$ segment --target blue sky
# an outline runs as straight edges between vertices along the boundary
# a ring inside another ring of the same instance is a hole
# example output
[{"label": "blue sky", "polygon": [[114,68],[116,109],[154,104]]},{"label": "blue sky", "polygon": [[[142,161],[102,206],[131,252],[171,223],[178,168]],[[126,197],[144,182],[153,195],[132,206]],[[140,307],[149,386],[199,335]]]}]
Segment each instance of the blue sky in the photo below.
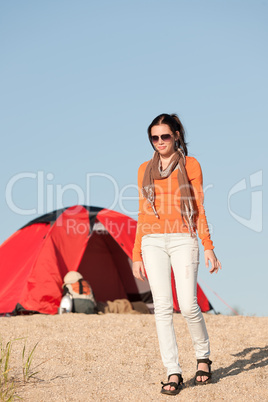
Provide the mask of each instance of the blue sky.
[{"label": "blue sky", "polygon": [[210,289],[243,314],[268,315],[268,296],[267,288],[268,272],[266,259],[267,233],[266,187],[268,103],[267,99],[268,83],[267,27],[268,0],[184,1],[180,0],[90,1],[47,0],[42,2],[13,0],[0,2],[0,122],[2,143],[1,206],[1,243],[19,228],[37,216],[63,206],[73,205],[81,201],[93,205],[115,209],[136,219],[138,207],[136,185],[138,166],[152,157],[152,149],[147,139],[146,129],[154,117],[161,113],[178,113],[186,129],[190,155],[197,158],[203,170],[205,194],[205,208],[218,258],[222,261],[223,269],[218,275],[210,275],[205,267],[202,247],[199,274],[200,282],[216,311],[229,315],[229,310]]}]

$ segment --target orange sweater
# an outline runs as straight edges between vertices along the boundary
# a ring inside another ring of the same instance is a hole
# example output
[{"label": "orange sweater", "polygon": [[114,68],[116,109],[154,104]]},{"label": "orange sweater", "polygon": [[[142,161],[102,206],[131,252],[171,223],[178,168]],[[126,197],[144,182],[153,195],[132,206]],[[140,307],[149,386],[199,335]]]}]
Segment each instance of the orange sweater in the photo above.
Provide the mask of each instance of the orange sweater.
[{"label": "orange sweater", "polygon": [[[141,248],[141,240],[143,235],[155,233],[185,233],[189,232],[188,227],[182,219],[180,212],[180,199],[179,186],[177,176],[177,168],[172,172],[170,176],[164,179],[154,181],[155,187],[155,208],[160,218],[156,217],[147,199],[143,198],[141,191],[143,178],[148,161],[140,166],[138,172],[139,204],[139,208],[137,228],[135,242],[133,250],[133,261],[142,261]],[[204,198],[203,189],[203,180],[201,167],[197,160],[193,157],[186,156],[186,161],[185,166],[188,178],[193,188],[197,207],[197,211],[196,224],[198,233],[205,250],[214,248],[210,235],[203,205]]]}]

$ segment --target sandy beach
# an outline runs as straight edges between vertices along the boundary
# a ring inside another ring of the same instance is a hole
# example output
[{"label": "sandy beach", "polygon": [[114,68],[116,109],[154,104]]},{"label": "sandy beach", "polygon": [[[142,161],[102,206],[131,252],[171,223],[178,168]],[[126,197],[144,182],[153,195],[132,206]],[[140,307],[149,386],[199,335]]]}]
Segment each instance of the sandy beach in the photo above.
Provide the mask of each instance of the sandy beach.
[{"label": "sandy beach", "polygon": [[[17,393],[23,400],[37,402],[48,401],[170,401],[175,397],[160,395],[161,381],[166,381],[166,372],[161,361],[153,315],[125,314],[86,315],[81,314],[66,314],[54,316],[38,315],[0,318],[2,343],[5,343],[12,339],[11,366],[10,376],[18,380]],[[175,314],[174,320],[185,387],[176,398],[182,401],[268,401],[268,389],[267,385],[268,371],[268,317],[220,316],[204,314],[211,342],[211,355],[213,375],[213,382],[205,386],[194,386],[193,381],[196,368],[195,356],[186,322],[180,314]],[[22,352],[24,340],[14,340],[23,337],[27,338],[27,354],[38,341],[31,368],[38,373],[23,386],[22,379]]]}]

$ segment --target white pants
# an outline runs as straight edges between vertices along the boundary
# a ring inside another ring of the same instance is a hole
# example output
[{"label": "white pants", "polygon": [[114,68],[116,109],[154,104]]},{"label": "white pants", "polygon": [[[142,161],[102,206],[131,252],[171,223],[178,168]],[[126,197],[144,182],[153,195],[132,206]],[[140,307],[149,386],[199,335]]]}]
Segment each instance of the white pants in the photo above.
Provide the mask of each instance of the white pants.
[{"label": "white pants", "polygon": [[191,237],[189,233],[170,233],[166,234],[150,234],[142,237],[142,255],[153,297],[154,304],[156,325],[162,360],[164,365],[167,369],[167,375],[182,372],[178,359],[178,350],[173,323],[173,302],[171,282],[171,266],[172,266],[175,278],[177,294],[181,312],[187,322],[195,350],[197,359],[206,358],[210,356],[210,348],[209,339],[204,319],[200,309],[197,303],[197,277],[199,261],[199,249],[197,237]]}]

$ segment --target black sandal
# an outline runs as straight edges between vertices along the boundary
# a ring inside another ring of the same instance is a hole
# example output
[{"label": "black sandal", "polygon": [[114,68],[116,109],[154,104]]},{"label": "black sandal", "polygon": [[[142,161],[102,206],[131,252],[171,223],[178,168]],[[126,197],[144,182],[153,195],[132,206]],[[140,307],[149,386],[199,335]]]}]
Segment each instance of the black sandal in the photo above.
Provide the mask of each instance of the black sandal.
[{"label": "black sandal", "polygon": [[[195,385],[204,385],[211,382],[212,373],[211,372],[211,366],[212,362],[210,359],[206,358],[207,359],[197,359],[197,370],[198,368],[198,364],[200,363],[204,363],[208,364],[209,372],[203,371],[204,370],[199,370],[196,372],[195,379]],[[207,380],[203,381],[198,381],[197,378],[199,376],[204,376],[208,377]]]},{"label": "black sandal", "polygon": [[[169,380],[171,376],[176,375],[178,378],[178,384],[175,382],[169,382],[165,383],[161,382],[162,386],[161,393],[163,394],[172,395],[176,395],[179,393],[183,386],[183,379],[181,375],[182,374],[175,373],[168,376],[168,380]],[[163,388],[166,386],[169,385],[175,388],[174,390],[167,390]]]}]

